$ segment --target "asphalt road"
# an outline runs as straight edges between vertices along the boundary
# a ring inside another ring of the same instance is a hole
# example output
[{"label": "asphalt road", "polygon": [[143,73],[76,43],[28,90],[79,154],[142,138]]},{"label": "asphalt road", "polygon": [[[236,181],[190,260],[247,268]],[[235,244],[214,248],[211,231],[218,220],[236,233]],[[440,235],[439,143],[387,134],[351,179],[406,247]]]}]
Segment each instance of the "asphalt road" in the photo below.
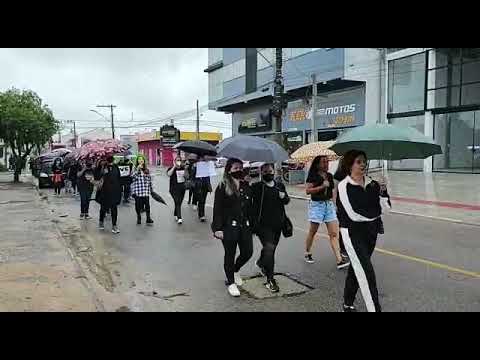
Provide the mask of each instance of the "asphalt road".
[{"label": "asphalt road", "polygon": [[[259,300],[245,295],[239,298],[231,298],[225,289],[223,269],[223,249],[220,242],[211,236],[210,223],[199,223],[195,212],[184,203],[183,212],[184,224],[178,227],[173,217],[173,202],[169,195],[167,178],[159,174],[155,178],[155,188],[167,199],[168,207],[152,201],[152,212],[155,223],[153,227],[137,226],[133,203],[119,208],[119,224],[121,234],[113,235],[109,231],[101,232],[97,230],[98,204],[92,204],[94,219],[87,222],[76,220],[79,212],[79,201],[69,197],[53,198],[49,189],[51,205],[58,212],[69,213],[68,222],[80,223],[80,234],[89,240],[95,254],[95,260],[109,279],[109,293],[123,295],[127,300],[127,308],[133,311],[340,311],[346,271],[338,271],[324,229],[313,250],[316,263],[308,264],[303,261],[305,235],[308,225],[306,218],[307,201],[293,199],[287,210],[295,226],[294,237],[281,240],[277,253],[276,272],[286,274],[310,286],[312,290],[297,296]],[[384,217],[386,234],[379,239],[374,261],[382,305],[385,311],[480,311],[480,252],[478,227],[409,216],[392,214]],[[259,241],[254,238],[255,248],[254,256],[242,271],[244,277],[258,274],[253,264],[260,251]],[[207,198],[207,216],[211,221],[213,194]],[[366,311],[359,292],[356,299],[359,310]],[[108,265],[98,254],[109,254]],[[174,296],[163,300],[161,296]]]}]

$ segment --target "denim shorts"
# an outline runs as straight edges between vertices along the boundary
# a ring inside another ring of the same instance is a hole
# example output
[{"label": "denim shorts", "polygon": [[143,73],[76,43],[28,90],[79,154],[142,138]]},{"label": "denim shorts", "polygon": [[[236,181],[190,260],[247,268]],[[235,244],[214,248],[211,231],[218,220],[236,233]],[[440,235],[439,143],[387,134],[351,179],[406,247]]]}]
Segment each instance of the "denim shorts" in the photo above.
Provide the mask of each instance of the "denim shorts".
[{"label": "denim shorts", "polygon": [[337,216],[335,207],[332,201],[331,200],[327,201],[310,201],[309,204],[308,216],[311,223],[329,223],[337,220]]}]

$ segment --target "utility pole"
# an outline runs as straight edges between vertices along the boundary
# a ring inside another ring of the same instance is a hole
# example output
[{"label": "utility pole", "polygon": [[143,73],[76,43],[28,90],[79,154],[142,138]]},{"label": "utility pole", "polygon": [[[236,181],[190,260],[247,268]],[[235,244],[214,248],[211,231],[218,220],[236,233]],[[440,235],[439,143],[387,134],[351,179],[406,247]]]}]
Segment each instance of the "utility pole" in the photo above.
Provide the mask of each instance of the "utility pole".
[{"label": "utility pole", "polygon": [[117,107],[115,105],[97,105],[97,107],[102,108],[110,108],[111,112],[111,122],[112,138],[115,139],[114,119],[113,111],[113,108]]},{"label": "utility pole", "polygon": [[77,122],[73,121],[73,125],[74,139],[74,145],[75,143],[74,147],[77,148],[77,140],[76,127],[76,123]]},{"label": "utility pole", "polygon": [[318,132],[316,128],[316,124],[315,119],[316,121],[317,103],[317,87],[316,74],[312,74],[312,104],[311,125],[311,143],[319,141],[318,140]]},{"label": "utility pole", "polygon": [[274,93],[272,111],[275,118],[274,129],[275,132],[279,132],[281,128],[282,112],[284,105],[284,101],[283,96],[284,88],[282,72],[283,63],[282,58],[283,52],[283,48],[276,48],[275,74],[274,85]]},{"label": "utility pole", "polygon": [[197,99],[196,104],[196,139],[199,140],[200,140],[200,123],[199,106],[199,102]]}]

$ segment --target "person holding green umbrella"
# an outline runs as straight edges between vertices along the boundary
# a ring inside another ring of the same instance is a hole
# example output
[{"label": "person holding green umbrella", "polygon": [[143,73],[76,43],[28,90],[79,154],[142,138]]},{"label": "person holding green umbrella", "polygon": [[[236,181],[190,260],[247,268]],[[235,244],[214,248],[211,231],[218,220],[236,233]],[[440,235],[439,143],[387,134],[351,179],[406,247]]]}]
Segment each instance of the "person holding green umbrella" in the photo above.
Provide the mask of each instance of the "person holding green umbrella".
[{"label": "person holding green umbrella", "polygon": [[345,283],[344,300],[343,308],[345,312],[355,312],[354,301],[359,287],[369,312],[381,312],[379,300],[375,274],[371,260],[372,255],[375,248],[378,234],[383,231],[381,219],[382,209],[389,206],[389,198],[385,184],[377,182],[366,177],[367,159],[365,152],[357,150],[352,150],[345,153],[343,162],[345,171],[348,175],[338,185],[337,210],[341,234],[351,263]]}]

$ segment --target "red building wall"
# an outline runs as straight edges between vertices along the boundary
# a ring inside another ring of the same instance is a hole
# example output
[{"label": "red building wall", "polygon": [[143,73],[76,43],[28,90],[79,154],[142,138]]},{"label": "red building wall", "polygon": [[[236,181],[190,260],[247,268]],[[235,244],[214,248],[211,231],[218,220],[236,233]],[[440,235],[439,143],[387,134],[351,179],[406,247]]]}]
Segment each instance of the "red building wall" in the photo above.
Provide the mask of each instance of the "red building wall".
[{"label": "red building wall", "polygon": [[143,154],[147,159],[149,167],[150,166],[157,166],[160,162],[160,156],[159,156],[161,149],[161,141],[159,140],[149,140],[151,141],[147,141],[139,142],[138,145],[139,153]]}]

